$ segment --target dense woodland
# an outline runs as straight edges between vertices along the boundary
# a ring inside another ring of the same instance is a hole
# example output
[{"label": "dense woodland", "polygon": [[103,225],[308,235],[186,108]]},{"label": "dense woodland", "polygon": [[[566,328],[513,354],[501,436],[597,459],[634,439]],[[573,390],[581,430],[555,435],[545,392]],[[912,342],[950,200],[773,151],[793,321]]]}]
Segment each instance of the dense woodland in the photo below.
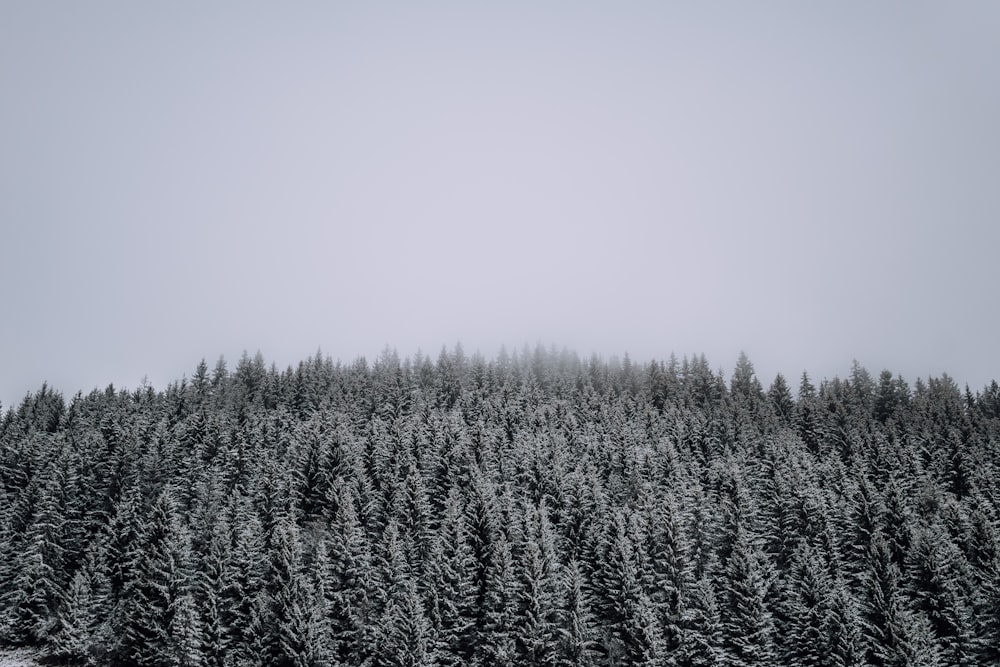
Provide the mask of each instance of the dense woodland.
[{"label": "dense woodland", "polygon": [[0,645],[41,647],[55,663],[108,665],[484,665],[1000,665],[1000,386],[963,391],[947,376],[909,383],[887,371],[875,377],[856,363],[846,379],[761,382],[744,356],[728,378],[701,356],[652,363],[591,359],[540,347],[487,360],[456,348],[403,361],[388,349],[374,362],[335,363],[319,354],[283,372],[247,354],[234,366],[199,364],[192,377],[162,389],[106,390],[67,399],[45,386],[5,412],[0,429]]}]

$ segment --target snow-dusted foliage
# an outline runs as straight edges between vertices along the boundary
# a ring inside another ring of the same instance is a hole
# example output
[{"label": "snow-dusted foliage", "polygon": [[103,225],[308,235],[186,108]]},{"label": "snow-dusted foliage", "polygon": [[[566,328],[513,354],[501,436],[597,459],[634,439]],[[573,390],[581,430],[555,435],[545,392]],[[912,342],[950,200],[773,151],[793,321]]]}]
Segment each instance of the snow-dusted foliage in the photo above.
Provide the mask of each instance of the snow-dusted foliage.
[{"label": "snow-dusted foliage", "polygon": [[336,364],[318,355],[283,373],[245,355],[232,372],[221,362],[159,392],[107,390],[65,400],[45,386],[0,421],[0,645],[38,649],[63,664],[128,665],[450,666],[945,665],[997,664],[1000,648],[1000,387],[962,393],[947,376],[909,384],[886,372],[876,380],[856,364],[848,377],[815,384],[804,374],[797,395],[780,375],[765,389],[744,355],[728,383],[701,358],[648,363],[588,361],[541,348],[488,361],[458,349],[402,361],[388,351],[374,363]]}]

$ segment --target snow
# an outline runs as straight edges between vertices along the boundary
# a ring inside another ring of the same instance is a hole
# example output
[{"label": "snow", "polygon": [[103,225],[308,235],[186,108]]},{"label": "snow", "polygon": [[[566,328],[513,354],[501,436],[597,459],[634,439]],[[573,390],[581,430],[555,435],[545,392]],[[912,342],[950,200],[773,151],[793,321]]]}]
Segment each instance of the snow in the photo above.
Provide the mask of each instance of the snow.
[{"label": "snow", "polygon": [[36,660],[37,654],[29,649],[0,649],[0,667],[36,667],[41,664]]}]

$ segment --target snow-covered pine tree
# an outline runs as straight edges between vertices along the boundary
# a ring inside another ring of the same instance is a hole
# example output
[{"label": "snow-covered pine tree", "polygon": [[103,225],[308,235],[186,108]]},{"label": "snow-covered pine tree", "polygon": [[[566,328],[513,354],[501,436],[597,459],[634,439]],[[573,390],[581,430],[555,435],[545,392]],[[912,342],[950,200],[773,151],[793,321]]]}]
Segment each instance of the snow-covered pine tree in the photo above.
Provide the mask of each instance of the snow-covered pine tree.
[{"label": "snow-covered pine tree", "polygon": [[968,587],[971,577],[968,565],[962,553],[939,523],[920,527],[915,532],[911,551],[907,557],[909,586],[916,601],[916,610],[926,615],[944,661],[948,665],[976,665],[978,650],[974,625],[973,608]]},{"label": "snow-covered pine tree", "polygon": [[390,520],[386,528],[377,563],[377,583],[384,596],[371,664],[375,667],[433,667],[437,665],[433,633],[423,607],[411,569],[407,562],[396,521]]},{"label": "snow-covered pine tree", "polygon": [[448,493],[441,522],[426,567],[427,590],[425,595],[428,615],[435,630],[437,656],[440,665],[454,667],[466,664],[472,658],[474,645],[474,606],[475,594],[473,576],[474,565],[463,515],[464,509],[461,492],[456,487]]},{"label": "snow-covered pine tree", "polygon": [[555,665],[557,660],[557,643],[561,587],[559,573],[560,565],[556,559],[555,540],[544,502],[540,507],[525,507],[526,521],[524,540],[518,549],[518,557],[515,564],[518,579],[517,592],[517,612],[513,630],[513,634],[518,664],[546,667]]},{"label": "snow-covered pine tree", "polygon": [[875,536],[870,543],[866,559],[865,587],[861,610],[861,624],[866,663],[875,667],[900,667],[920,664],[930,666],[940,664],[926,620],[908,609],[903,592],[900,572],[892,557],[889,545],[881,536]]},{"label": "snow-covered pine tree", "polygon": [[725,565],[721,582],[721,594],[720,615],[723,634],[722,650],[723,664],[734,667],[772,664],[775,656],[773,619],[767,601],[770,584],[766,559],[746,530],[739,530]]},{"label": "snow-covered pine tree", "polygon": [[263,639],[264,656],[267,664],[276,667],[314,667],[321,651],[316,630],[316,618],[318,607],[311,582],[304,569],[301,541],[298,527],[290,517],[285,516],[279,519],[274,531],[273,544],[268,567],[264,616],[257,621],[264,630]]},{"label": "snow-covered pine tree", "polygon": [[693,585],[685,590],[683,607],[681,643],[675,662],[682,667],[713,667],[720,664],[723,659],[723,628],[717,600],[717,592],[708,575],[695,581]]}]

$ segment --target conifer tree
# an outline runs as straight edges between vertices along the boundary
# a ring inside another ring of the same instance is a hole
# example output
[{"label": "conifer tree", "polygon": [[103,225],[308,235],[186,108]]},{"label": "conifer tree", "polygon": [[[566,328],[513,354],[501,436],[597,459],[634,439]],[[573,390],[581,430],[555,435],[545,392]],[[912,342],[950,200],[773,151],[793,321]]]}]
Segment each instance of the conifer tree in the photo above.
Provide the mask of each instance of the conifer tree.
[{"label": "conifer tree", "polygon": [[720,614],[723,633],[722,654],[725,665],[770,665],[775,658],[773,621],[767,602],[770,583],[767,576],[767,566],[762,555],[745,531],[740,530],[725,565],[721,591],[723,602],[720,606]]},{"label": "conifer tree", "polygon": [[797,425],[798,435],[809,451],[815,454],[819,452],[820,438],[818,420],[816,413],[817,407],[817,400],[816,391],[806,372],[803,372],[800,383],[798,395],[797,417],[796,421]]},{"label": "conifer tree", "polygon": [[970,575],[962,554],[939,525],[921,528],[914,538],[912,550],[908,556],[908,569],[916,600],[916,609],[924,613],[930,622],[931,629],[946,663],[952,665],[975,665],[977,651],[973,623],[972,608],[966,588]]},{"label": "conifer tree", "polygon": [[665,491],[661,500],[647,509],[646,526],[644,533],[644,552],[647,565],[644,569],[644,587],[656,612],[657,622],[663,631],[664,651],[673,652],[679,647],[681,630],[682,600],[683,591],[687,584],[685,564],[682,557],[683,547],[676,517],[675,499]]},{"label": "conifer tree", "polygon": [[171,487],[167,487],[158,496],[152,508],[148,523],[143,531],[137,570],[134,577],[126,582],[122,592],[122,620],[120,658],[141,665],[163,664],[175,653],[174,629],[189,630],[184,624],[173,624],[179,598],[192,592],[193,585],[190,538],[177,516]]},{"label": "conifer tree", "polygon": [[264,649],[268,664],[280,667],[307,667],[314,665],[320,651],[315,624],[316,603],[310,582],[304,571],[299,531],[294,522],[286,517],[280,520],[275,530],[273,547],[268,568],[267,603],[264,617],[259,620],[264,630]]},{"label": "conifer tree", "polygon": [[850,667],[862,664],[861,624],[856,603],[843,579],[832,582],[833,589],[829,597],[829,606],[823,632],[828,652],[825,663],[831,667]]},{"label": "conifer tree", "polygon": [[54,628],[54,618],[64,592],[63,582],[67,556],[64,541],[66,534],[66,518],[64,508],[60,506],[60,475],[49,466],[43,473],[29,522],[24,529],[23,541],[17,551],[10,587],[3,599],[7,612],[3,617],[0,633],[6,641],[17,644],[38,644],[47,641]]},{"label": "conifer tree", "polygon": [[481,611],[482,625],[478,626],[478,637],[473,656],[473,664],[482,665],[516,665],[516,652],[512,632],[517,607],[514,565],[510,547],[505,535],[502,531],[496,533],[490,543],[489,561],[484,573],[483,607]]},{"label": "conifer tree", "polygon": [[382,607],[375,645],[373,649],[372,664],[377,667],[432,667],[437,664],[432,629],[424,611],[411,570],[407,562],[396,523],[391,520],[386,529],[378,565],[379,583],[385,597]]},{"label": "conifer tree", "polygon": [[861,618],[867,664],[877,667],[899,667],[917,664],[937,664],[938,658],[930,639],[929,630],[924,620],[907,609],[902,591],[899,570],[892,558],[889,546],[881,536],[876,536],[870,544],[866,558],[866,576]]},{"label": "conifer tree", "polygon": [[426,567],[427,591],[426,595],[428,616],[436,630],[436,652],[441,666],[456,666],[466,664],[473,654],[474,640],[474,602],[476,593],[473,580],[473,570],[475,566],[468,542],[461,495],[458,489],[452,489],[446,501],[443,518]]},{"label": "conifer tree", "polygon": [[789,592],[783,616],[787,620],[782,632],[784,645],[783,664],[793,664],[805,667],[818,667],[827,665],[835,650],[836,637],[830,636],[831,631],[836,631],[830,625],[834,611],[832,583],[825,564],[815,549],[803,543],[795,552],[791,564]]},{"label": "conifer tree", "polygon": [[525,540],[520,547],[517,565],[518,580],[517,595],[517,616],[513,633],[519,664],[544,666],[555,665],[557,658],[556,645],[559,623],[560,594],[559,565],[556,559],[554,540],[544,504],[541,508],[529,508]]},{"label": "conifer tree", "polygon": [[330,529],[325,538],[329,565],[325,573],[323,590],[327,597],[324,606],[326,613],[325,623],[330,627],[330,637],[333,659],[346,664],[361,662],[368,656],[371,649],[374,627],[377,623],[372,592],[374,587],[372,555],[366,535],[358,517],[356,507],[359,502],[355,485],[338,483],[338,504]]},{"label": "conifer tree", "polygon": [[558,652],[559,656],[557,664],[561,667],[592,667],[598,663],[595,620],[581,569],[577,561],[571,561],[563,571],[563,592],[561,597],[563,608],[560,616],[561,626],[559,632]]},{"label": "conifer tree", "polygon": [[232,549],[232,529],[225,517],[220,517],[212,528],[212,532],[196,589],[199,606],[203,609],[203,629],[204,657],[207,667],[221,667],[225,664],[227,651],[229,644],[229,622],[232,617],[231,611],[226,608],[227,602],[225,595],[231,565],[230,561]]},{"label": "conifer tree", "polygon": [[605,658],[610,661],[623,660],[630,664],[643,665],[652,663],[664,649],[662,631],[653,604],[642,588],[641,557],[631,536],[635,526],[622,511],[617,511],[610,524],[602,545],[602,556],[595,579],[597,610],[605,624],[601,642]]},{"label": "conifer tree", "polygon": [[717,602],[717,593],[710,579],[706,574],[685,591],[685,601],[683,606],[681,643],[678,651],[677,664],[683,667],[713,667],[720,664],[724,657],[722,644],[724,636],[720,612]]},{"label": "conifer tree", "polygon": [[[238,664],[251,661],[254,654],[254,647],[263,643],[265,639],[260,635],[261,629],[255,621],[255,616],[258,612],[257,604],[264,596],[265,581],[267,566],[262,526],[248,499],[237,494],[230,499],[230,511],[232,515],[230,543],[232,547],[231,557],[225,559],[219,596],[219,617],[217,621],[210,614],[208,631],[214,634],[217,626],[223,632],[221,643],[225,650],[224,662]],[[210,657],[220,647],[214,645],[209,652]],[[216,548],[221,549],[222,545],[217,543]]]},{"label": "conifer tree", "polygon": [[173,605],[168,633],[170,638],[165,662],[161,660],[161,664],[166,664],[172,667],[201,667],[206,664],[203,649],[205,644],[199,612],[191,592],[185,592],[173,601]]},{"label": "conifer tree", "polygon": [[95,542],[85,555],[83,563],[72,578],[55,619],[51,654],[58,659],[84,664],[100,664],[107,659],[108,630],[108,600],[110,589],[105,563],[105,555],[99,542]]},{"label": "conifer tree", "polygon": [[1000,664],[1000,557],[995,557],[986,570],[980,600],[977,606],[976,615],[977,635],[980,639],[979,653],[982,664]]},{"label": "conifer tree", "polygon": [[65,599],[56,618],[56,628],[53,638],[53,654],[60,659],[83,663],[89,662],[93,650],[92,643],[97,629],[98,621],[94,614],[93,593],[89,572],[81,570],[76,573],[66,593]]},{"label": "conifer tree", "polygon": [[320,354],[281,374],[244,355],[235,373],[201,364],[192,383],[78,394],[67,409],[47,387],[2,417],[0,428],[0,641],[37,646],[50,660],[122,667],[149,665],[397,665],[678,665],[983,665],[1000,663],[1000,507],[997,490],[1000,433],[995,386],[976,396],[943,377],[908,385],[886,371],[874,382],[860,366],[815,388],[805,374],[794,402],[780,375],[764,395],[745,357],[728,383],[700,356],[677,363],[590,360],[542,347],[492,361],[445,350],[436,364],[422,356],[403,362],[387,351],[376,363],[335,364]]},{"label": "conifer tree", "polygon": [[778,372],[767,393],[767,397],[770,402],[772,408],[779,419],[783,422],[790,422],[794,416],[795,404],[791,391],[783,375]]}]

